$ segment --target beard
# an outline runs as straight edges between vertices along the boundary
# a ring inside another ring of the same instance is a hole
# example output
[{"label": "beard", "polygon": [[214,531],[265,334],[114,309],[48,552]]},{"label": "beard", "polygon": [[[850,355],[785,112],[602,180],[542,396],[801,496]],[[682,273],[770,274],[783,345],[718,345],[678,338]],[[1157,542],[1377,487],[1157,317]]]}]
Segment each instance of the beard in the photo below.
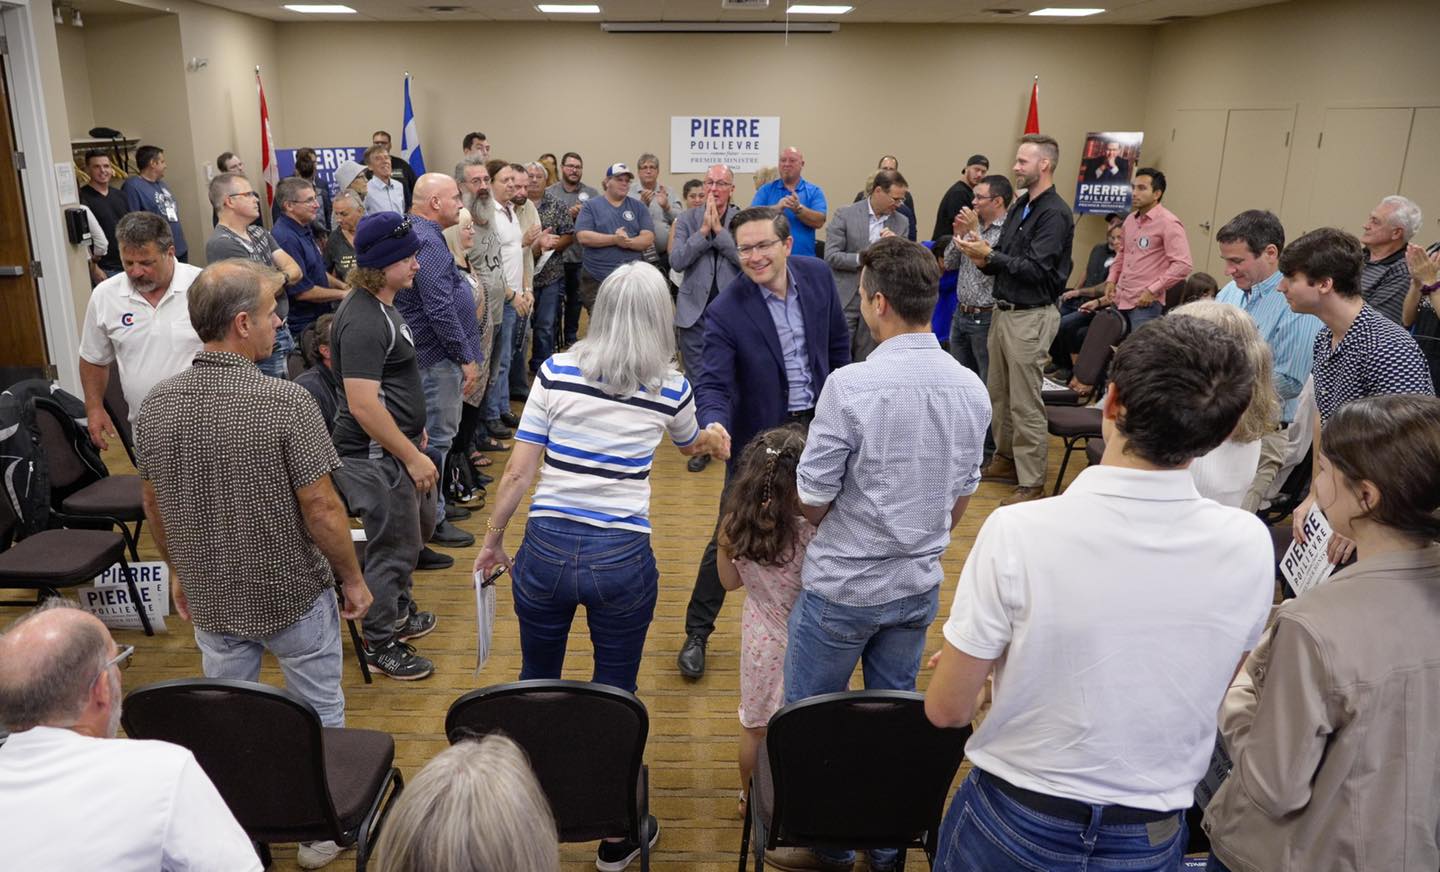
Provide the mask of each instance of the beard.
[{"label": "beard", "polygon": [[472,193],[467,190],[462,190],[462,204],[477,224],[488,225],[494,208],[494,202],[489,190],[477,195]]}]

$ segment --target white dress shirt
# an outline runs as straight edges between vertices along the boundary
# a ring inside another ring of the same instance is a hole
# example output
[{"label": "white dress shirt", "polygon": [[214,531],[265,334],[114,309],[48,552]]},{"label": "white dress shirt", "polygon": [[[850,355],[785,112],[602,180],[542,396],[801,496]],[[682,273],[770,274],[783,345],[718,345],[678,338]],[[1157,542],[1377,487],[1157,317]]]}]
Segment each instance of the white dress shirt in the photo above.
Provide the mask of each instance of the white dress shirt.
[{"label": "white dress shirt", "polygon": [[522,244],[523,232],[517,211],[512,206],[496,202],[494,212],[494,223],[501,250],[502,272],[507,288],[517,293],[524,291],[524,248]]},{"label": "white dress shirt", "polygon": [[1100,466],[1085,469],[1061,496],[997,509],[987,518],[967,559],[944,632],[947,643],[978,659],[997,659],[992,709],[967,745],[966,754],[978,768],[1024,789],[1090,803],[1166,811],[1188,808],[1213,751],[1220,702],[1242,656],[1258,642],[1274,595],[1274,556],[1269,532],[1254,515],[1201,498],[1187,470],[1147,471]]},{"label": "white dress shirt", "polygon": [[103,870],[107,872],[258,872],[263,868],[247,836],[189,750],[166,742],[91,738],[68,729],[37,727],[12,735],[0,749],[0,844],[4,844],[4,868],[18,870]]},{"label": "white dress shirt", "polygon": [[116,361],[132,424],[139,412],[143,401],[155,384],[188,368],[203,345],[191,323],[188,308],[188,288],[201,271],[198,267],[177,262],[169,288],[154,307],[136,291],[127,274],[122,271],[95,286],[88,304],[81,333],[80,357],[88,363],[105,367]]},{"label": "white dress shirt", "polygon": [[392,176],[388,184],[377,177],[372,177],[367,184],[367,193],[365,199],[365,214],[387,211],[404,215],[405,211],[404,200],[404,188],[400,181]]}]

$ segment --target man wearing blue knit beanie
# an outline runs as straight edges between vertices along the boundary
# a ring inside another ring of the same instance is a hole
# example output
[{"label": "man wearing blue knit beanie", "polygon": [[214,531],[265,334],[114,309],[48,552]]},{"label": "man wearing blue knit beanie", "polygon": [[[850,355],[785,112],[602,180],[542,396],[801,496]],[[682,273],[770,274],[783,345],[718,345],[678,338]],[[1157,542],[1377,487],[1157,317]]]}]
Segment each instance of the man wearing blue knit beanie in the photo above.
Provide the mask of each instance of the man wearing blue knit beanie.
[{"label": "man wearing blue knit beanie", "polygon": [[399,290],[410,287],[418,268],[416,254],[421,244],[408,217],[392,212],[377,212],[361,219],[354,240],[357,265],[348,278],[353,288],[335,313],[331,337],[332,366],[341,385],[334,439],[344,465],[332,474],[351,511],[362,518],[367,536],[364,575],[375,601],[364,621],[365,652],[372,668],[400,681],[422,679],[433,673],[433,662],[417,654],[408,641],[430,633],[437,622],[433,613],[419,610],[413,599],[413,575],[421,549],[434,527],[437,468],[424,451],[426,406],[412,334],[393,302]]}]

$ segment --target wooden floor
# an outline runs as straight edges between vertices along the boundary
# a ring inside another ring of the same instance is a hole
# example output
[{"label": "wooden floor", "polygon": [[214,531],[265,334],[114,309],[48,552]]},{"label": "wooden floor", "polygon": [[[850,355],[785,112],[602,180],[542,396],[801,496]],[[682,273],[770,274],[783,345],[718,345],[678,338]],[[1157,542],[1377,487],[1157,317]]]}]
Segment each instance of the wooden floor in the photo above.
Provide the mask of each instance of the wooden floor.
[{"label": "wooden floor", "polygon": [[[649,709],[651,724],[646,759],[650,767],[651,809],[661,822],[661,835],[651,867],[658,872],[718,872],[735,868],[742,826],[736,815],[739,615],[743,593],[730,594],[710,641],[706,675],[695,683],[680,677],[674,659],[684,639],[684,616],[698,561],[713,527],[724,467],[713,462],[702,474],[687,473],[685,459],[667,443],[658,451],[652,477],[653,544],[661,574],[659,599],[638,681],[638,695]],[[499,586],[494,653],[482,672],[476,675],[474,600],[470,570],[477,547],[448,550],[457,560],[452,570],[416,573],[416,601],[439,616],[437,630],[417,643],[418,650],[436,662],[436,674],[421,682],[398,682],[377,675],[374,684],[365,686],[346,638],[345,690],[348,726],[383,730],[396,737],[397,765],[410,777],[446,745],[442,723],[449,704],[467,690],[517,679],[520,662],[517,628],[506,579]],[[171,616],[168,633],[147,639],[140,631],[115,631],[116,640],[137,647],[132,667],[123,676],[128,688],[166,679],[200,676],[200,656],[188,624]],[[982,483],[943,558],[945,573],[939,616],[930,631],[927,651],[937,650],[959,572],[979,526],[1011,488]],[[564,677],[588,681],[591,671],[591,648],[582,616],[576,616]],[[594,844],[562,845],[563,870],[594,869]],[[296,870],[293,845],[276,845],[274,870]],[[505,545],[512,556],[521,539],[523,503]],[[113,473],[132,471],[123,453],[112,450],[105,455]],[[261,679],[278,685],[284,682],[273,660],[267,657]],[[1049,484],[1060,466],[1061,442],[1051,439]],[[486,511],[458,525],[481,538]],[[1073,455],[1067,481],[1086,464],[1082,450]],[[141,547],[144,559],[159,559],[148,533]],[[328,868],[353,868],[353,853],[346,853]],[[507,454],[495,454],[496,463],[487,470],[498,479]],[[911,868],[924,868],[922,855],[914,853]],[[923,669],[918,682],[923,691],[930,677]]]}]

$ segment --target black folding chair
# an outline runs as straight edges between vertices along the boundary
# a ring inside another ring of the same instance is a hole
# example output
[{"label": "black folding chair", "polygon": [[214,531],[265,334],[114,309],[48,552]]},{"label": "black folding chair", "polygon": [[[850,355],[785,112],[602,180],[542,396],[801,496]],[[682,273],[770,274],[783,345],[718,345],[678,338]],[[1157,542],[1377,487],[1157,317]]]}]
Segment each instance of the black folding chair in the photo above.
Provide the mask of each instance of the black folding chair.
[{"label": "black folding chair", "polygon": [[648,771],[642,759],[648,734],[648,714],[643,704],[631,693],[606,685],[564,680],[529,680],[483,688],[464,694],[451,705],[446,718],[446,735],[450,743],[499,731],[524,748],[540,784],[551,805],[561,842],[581,842],[613,837],[625,837],[640,844],[642,872],[649,870]]},{"label": "black folding chair", "polygon": [[34,601],[0,601],[0,606],[23,606],[38,605],[46,599],[60,596],[59,589],[87,584],[111,566],[119,564],[146,636],[154,633],[126,558],[126,540],[112,531],[73,529],[45,529],[18,541],[13,539],[20,528],[19,519],[6,495],[0,493],[0,588],[33,591],[35,595]]},{"label": "black folding chair", "polygon": [[[1097,311],[1089,326],[1073,371],[1074,378],[1082,384],[1090,385],[1097,394],[1103,389],[1109,362],[1117,345],[1124,339],[1128,326],[1125,316],[1112,306]],[[1077,406],[1089,401],[1089,397],[1083,396],[1072,389],[1066,388],[1062,390],[1042,391],[1042,398],[1046,406]]]},{"label": "black folding chair", "polygon": [[[57,526],[119,529],[130,551],[131,558],[138,561],[138,540],[144,519],[141,479],[136,475],[110,475],[103,465],[97,468],[78,451],[79,440],[89,441],[89,435],[53,400],[36,397],[34,401],[35,417],[47,470],[50,476],[52,520]],[[126,523],[135,524],[133,535]]]},{"label": "black folding chair", "polygon": [[845,849],[900,848],[897,869],[904,869],[906,849],[922,848],[933,868],[946,796],[962,759],[971,728],[943,729],[933,726],[925,716],[923,695],[906,691],[872,690],[822,695],[788,705],[773,715],[749,791],[750,805],[742,834],[738,870],[746,872],[752,832],[757,872],[763,872],[765,851],[779,847],[815,847]]},{"label": "black folding chair", "polygon": [[388,734],[372,730],[323,727],[311,705],[283,689],[246,681],[179,678],[133,690],[124,700],[122,720],[127,737],[168,741],[190,749],[256,847],[265,867],[271,864],[269,844],[326,840],[357,848],[356,871],[363,872],[387,814],[403,788],[402,774],[394,765],[394,741]]},{"label": "black folding chair", "polygon": [[133,466],[138,466],[134,446],[133,429],[130,422],[128,402],[125,397],[117,363],[112,362],[109,369],[109,376],[103,400],[103,407],[110,417],[115,430]]}]

